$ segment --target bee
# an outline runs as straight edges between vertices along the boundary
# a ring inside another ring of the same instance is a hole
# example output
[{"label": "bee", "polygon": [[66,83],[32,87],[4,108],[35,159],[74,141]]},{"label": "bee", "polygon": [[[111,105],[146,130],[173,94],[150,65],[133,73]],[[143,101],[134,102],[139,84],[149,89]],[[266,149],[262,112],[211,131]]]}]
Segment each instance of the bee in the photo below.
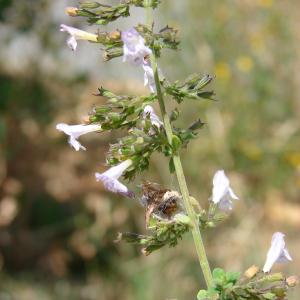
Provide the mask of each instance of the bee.
[{"label": "bee", "polygon": [[178,192],[167,189],[162,188],[157,184],[149,182],[145,182],[142,184],[142,188],[143,194],[141,200],[142,205],[146,207],[146,212],[145,216],[146,226],[148,226],[151,216],[154,215],[158,218],[164,220],[171,220],[174,215],[178,212],[183,210],[182,207],[182,197]]}]

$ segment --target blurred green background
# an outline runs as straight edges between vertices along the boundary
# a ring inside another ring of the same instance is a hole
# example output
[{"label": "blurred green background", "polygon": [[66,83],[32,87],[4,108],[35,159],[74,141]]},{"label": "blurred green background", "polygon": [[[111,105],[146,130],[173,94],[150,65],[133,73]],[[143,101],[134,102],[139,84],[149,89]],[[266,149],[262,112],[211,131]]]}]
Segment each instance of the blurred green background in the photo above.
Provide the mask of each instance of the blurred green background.
[{"label": "blurred green background", "polygon": [[[148,92],[143,86],[142,71],[123,63],[120,58],[103,64],[99,45],[80,42],[75,53],[66,47],[66,33],[59,33],[59,25],[63,23],[94,31],[95,27],[89,28],[81,18],[72,19],[64,14],[64,6],[76,5],[76,1],[48,0],[0,0],[0,291],[0,300],[93,299],[194,299],[203,282],[190,235],[175,248],[162,250],[148,257],[142,257],[139,249],[130,245],[113,243],[118,231],[144,232],[144,210],[138,203],[106,193],[101,184],[94,181],[94,172],[105,169],[105,154],[109,143],[116,140],[116,134],[91,134],[81,139],[88,151],[76,152],[69,147],[66,136],[54,129],[59,121],[77,125],[86,117],[93,104],[98,104],[100,100],[92,95],[101,85],[118,93],[141,94]],[[253,264],[263,265],[273,231],[286,232],[286,242],[294,261],[288,265],[276,266],[273,270],[281,270],[288,274],[299,274],[300,256],[300,78],[299,42],[300,1],[254,0],[186,0],[164,0],[160,10],[156,12],[157,28],[168,24],[178,28],[182,43],[180,52],[166,51],[159,62],[164,73],[170,80],[183,79],[193,72],[216,74],[214,86],[219,101],[187,102],[180,106],[185,124],[200,116],[207,123],[200,135],[182,155],[191,194],[206,206],[211,193],[211,178],[217,169],[224,168],[241,200],[236,205],[229,219],[218,228],[205,232],[205,242],[212,267],[219,266],[232,271],[241,271]],[[135,188],[145,179],[161,183],[167,187],[176,188],[175,179],[168,176],[167,161],[159,155],[154,155],[150,170],[131,184]],[[113,23],[109,28],[127,29],[143,20],[143,10],[133,9],[131,18]],[[298,287],[290,295],[290,299],[298,300],[300,291]]]}]

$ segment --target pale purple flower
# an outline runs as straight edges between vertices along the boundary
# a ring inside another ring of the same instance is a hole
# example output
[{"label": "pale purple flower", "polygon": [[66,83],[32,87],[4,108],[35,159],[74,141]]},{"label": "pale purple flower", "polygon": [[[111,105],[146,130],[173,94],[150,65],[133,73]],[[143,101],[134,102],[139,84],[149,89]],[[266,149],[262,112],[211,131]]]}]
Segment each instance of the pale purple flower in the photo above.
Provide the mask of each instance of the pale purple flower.
[{"label": "pale purple flower", "polygon": [[147,118],[145,117],[149,116],[151,123],[151,124],[156,126],[159,127],[163,126],[163,123],[155,113],[153,107],[149,105],[146,105],[143,111],[143,118]]},{"label": "pale purple flower", "polygon": [[152,70],[151,64],[149,60],[146,61],[145,60],[142,66],[144,71],[144,86],[148,85],[150,90],[152,93],[156,93],[156,87],[155,82],[153,68]]},{"label": "pale purple flower", "polygon": [[77,139],[82,135],[92,132],[101,130],[101,126],[92,124],[88,125],[69,125],[64,123],[60,123],[56,125],[56,129],[62,131],[66,134],[69,135],[69,143],[77,152],[81,149],[86,150],[86,148],[80,144],[80,143]]},{"label": "pale purple flower", "polygon": [[286,247],[285,248],[285,243],[284,239],[285,235],[281,232],[277,232],[273,234],[271,242],[271,246],[267,254],[267,257],[263,270],[265,273],[270,272],[271,269],[274,263],[285,263],[289,261],[292,261],[292,259]]},{"label": "pale purple flower", "polygon": [[122,175],[124,171],[132,165],[133,161],[129,159],[121,163],[116,166],[112,167],[106,171],[102,173],[95,173],[96,180],[98,181],[102,181],[103,184],[106,190],[126,196],[130,198],[134,197],[134,196],[133,192],[129,191],[127,187],[118,180]]},{"label": "pale purple flower", "polygon": [[143,37],[136,31],[137,30],[133,28],[128,31],[122,31],[121,36],[123,43],[123,62],[127,61],[131,64],[137,66],[139,66],[143,64],[145,57],[149,56],[152,52],[150,48],[146,46],[145,45],[145,41]]},{"label": "pale purple flower", "polygon": [[99,37],[95,34],[89,33],[85,31],[69,26],[65,25],[66,24],[61,24],[60,27],[60,31],[69,33],[70,37],[67,40],[67,44],[72,51],[75,51],[77,47],[77,40],[86,40],[94,42],[97,42],[98,38]]},{"label": "pale purple flower", "polygon": [[220,209],[225,211],[232,210],[233,206],[232,199],[237,200],[239,199],[235,194],[231,188],[230,183],[228,178],[225,174],[224,170],[218,170],[215,174],[213,178],[213,182],[212,201],[216,204],[217,204]]}]

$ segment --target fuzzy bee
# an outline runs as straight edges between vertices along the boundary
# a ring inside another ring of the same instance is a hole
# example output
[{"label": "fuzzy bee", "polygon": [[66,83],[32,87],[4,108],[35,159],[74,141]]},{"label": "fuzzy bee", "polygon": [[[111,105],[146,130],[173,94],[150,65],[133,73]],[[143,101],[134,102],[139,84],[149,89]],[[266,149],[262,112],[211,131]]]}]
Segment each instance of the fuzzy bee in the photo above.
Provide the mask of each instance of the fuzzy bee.
[{"label": "fuzzy bee", "polygon": [[182,199],[181,195],[177,192],[169,189],[162,189],[158,184],[147,182],[143,182],[142,188],[143,194],[141,200],[142,205],[146,207],[146,212],[145,216],[146,222],[146,226],[148,226],[150,218],[153,215],[160,219],[166,220],[171,220],[174,215],[179,212],[183,210],[182,207]]}]

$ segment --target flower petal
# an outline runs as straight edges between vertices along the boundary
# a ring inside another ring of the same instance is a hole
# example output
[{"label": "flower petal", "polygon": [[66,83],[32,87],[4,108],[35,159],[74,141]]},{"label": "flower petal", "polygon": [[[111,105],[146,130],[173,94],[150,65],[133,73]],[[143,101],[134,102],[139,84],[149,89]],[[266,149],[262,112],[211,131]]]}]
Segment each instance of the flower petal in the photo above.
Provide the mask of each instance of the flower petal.
[{"label": "flower petal", "polygon": [[123,62],[127,61],[128,62],[133,65],[136,66],[142,65],[145,57],[150,55],[152,53],[151,49],[146,46],[145,47],[145,42],[142,36],[133,28],[128,31],[122,31],[121,36],[123,43]]},{"label": "flower petal", "polygon": [[147,63],[143,63],[142,68],[143,66],[144,74],[144,86],[148,85],[150,90],[152,93],[156,93],[156,87],[155,83],[154,74],[153,70],[150,64],[150,62],[145,62]]},{"label": "flower petal", "polygon": [[86,149],[81,143],[72,136],[70,136],[68,141],[71,146],[77,151],[79,151],[81,149],[85,151]]},{"label": "flower petal", "polygon": [[70,36],[67,40],[67,44],[69,48],[73,51],[76,51],[77,46],[77,42],[75,37],[74,36]]},{"label": "flower petal", "polygon": [[103,184],[106,190],[126,196],[130,198],[134,197],[133,196],[133,194],[131,191],[130,192],[126,186],[116,179],[108,176],[103,173],[95,173],[96,180],[98,181],[102,181]]},{"label": "flower petal", "polygon": [[153,124],[151,125],[154,125],[158,127],[160,127],[164,124],[163,123],[155,113],[153,108],[151,107],[153,106],[147,105],[146,105],[143,112],[143,117],[145,118],[149,115],[151,123]]},{"label": "flower petal", "polygon": [[117,165],[110,168],[102,174],[109,177],[116,179],[118,179],[128,167],[132,165],[132,160],[128,159],[129,160],[126,160]]},{"label": "flower petal", "polygon": [[292,260],[286,248],[285,247],[284,234],[280,232],[275,232],[272,237],[271,246],[267,254],[267,257],[263,270],[265,273],[270,272],[270,271],[275,263],[284,263],[288,261]]},{"label": "flower petal", "polygon": [[70,145],[75,148],[76,151],[79,151],[81,149],[86,150],[86,148],[80,144],[77,140],[81,135],[95,131],[97,131],[101,130],[101,126],[99,125],[92,124],[88,125],[69,125],[64,123],[60,123],[56,125],[56,129],[62,131],[66,134],[70,136],[69,141]]},{"label": "flower petal", "polygon": [[224,197],[225,196],[228,190],[229,186],[229,180],[225,174],[224,170],[218,170],[215,174],[213,178],[213,191],[212,200],[215,204],[219,203],[223,196]]}]

